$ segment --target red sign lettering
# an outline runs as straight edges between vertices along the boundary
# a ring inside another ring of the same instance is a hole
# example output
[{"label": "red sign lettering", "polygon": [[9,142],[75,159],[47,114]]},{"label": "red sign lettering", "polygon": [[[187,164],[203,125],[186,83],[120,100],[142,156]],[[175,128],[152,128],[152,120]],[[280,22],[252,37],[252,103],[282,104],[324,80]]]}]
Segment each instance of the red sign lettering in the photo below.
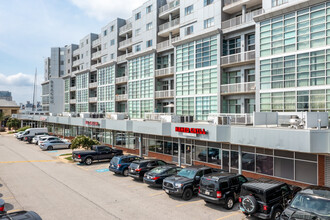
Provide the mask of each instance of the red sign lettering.
[{"label": "red sign lettering", "polygon": [[89,121],[85,121],[85,124],[88,125],[96,126],[100,126],[99,122]]},{"label": "red sign lettering", "polygon": [[199,128],[195,128],[179,127],[175,127],[175,131],[178,132],[186,133],[199,134],[204,134],[204,135],[208,132],[204,129]]}]

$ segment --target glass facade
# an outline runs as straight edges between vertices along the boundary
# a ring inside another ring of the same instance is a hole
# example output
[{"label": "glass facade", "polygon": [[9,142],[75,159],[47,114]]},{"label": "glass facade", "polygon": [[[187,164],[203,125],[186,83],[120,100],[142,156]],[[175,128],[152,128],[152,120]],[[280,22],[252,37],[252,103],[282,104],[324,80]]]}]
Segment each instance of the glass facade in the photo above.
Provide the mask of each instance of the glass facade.
[{"label": "glass facade", "polygon": [[76,94],[76,111],[79,112],[88,112],[88,103],[89,91],[88,87],[89,77],[89,72],[85,73],[83,73],[76,76],[76,89],[77,87]]},{"label": "glass facade", "polygon": [[69,105],[70,101],[70,78],[66,78],[64,81],[64,110],[65,112],[69,112],[70,110],[70,103]]},{"label": "glass facade", "polygon": [[111,65],[100,69],[98,70],[97,79],[98,84],[97,93],[98,100],[97,105],[97,111],[100,112],[114,112],[115,110],[115,65]]},{"label": "glass facade", "polygon": [[300,10],[264,21],[260,23],[260,56],[263,57],[273,55],[305,50],[330,45],[330,3],[322,3],[322,4]]}]

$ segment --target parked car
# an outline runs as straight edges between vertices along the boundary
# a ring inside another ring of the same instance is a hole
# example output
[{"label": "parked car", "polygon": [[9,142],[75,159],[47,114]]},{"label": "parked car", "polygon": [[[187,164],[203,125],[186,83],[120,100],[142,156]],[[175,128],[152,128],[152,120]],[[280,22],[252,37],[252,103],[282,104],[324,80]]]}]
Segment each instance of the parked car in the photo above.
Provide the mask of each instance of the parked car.
[{"label": "parked car", "polygon": [[283,211],[281,215],[278,219],[281,220],[298,219],[307,220],[311,219],[320,220],[330,219],[330,188],[328,187],[313,186],[309,186],[296,194],[296,195],[288,207]]},{"label": "parked car", "polygon": [[15,137],[19,140],[21,140],[23,135],[25,131],[21,131],[23,132],[18,132],[17,136]]},{"label": "parked car", "polygon": [[212,203],[219,204],[223,205],[225,209],[232,209],[235,203],[238,199],[240,194],[242,184],[248,182],[248,179],[242,175],[238,174],[230,173],[213,173],[205,175],[201,178],[199,191],[198,196],[205,200],[206,203]]},{"label": "parked car", "polygon": [[137,180],[142,180],[144,176],[145,173],[155,168],[155,167],[167,165],[167,163],[161,160],[157,159],[147,159],[145,160],[133,161],[129,167],[129,176]]},{"label": "parked car", "polygon": [[26,130],[25,131],[22,135],[21,138],[21,140],[25,140],[25,137],[30,136],[35,136],[37,132],[38,133],[47,133],[48,131],[48,129],[46,128],[30,128]]},{"label": "parked car", "polygon": [[109,171],[126,176],[128,176],[128,168],[131,163],[136,160],[141,160],[144,158],[132,155],[123,155],[121,156],[116,156],[111,159],[109,167]]},{"label": "parked car", "polygon": [[249,182],[242,184],[241,191],[241,195],[239,199],[240,204],[240,208],[243,213],[248,216],[249,215],[257,217],[263,219],[271,219],[273,220],[279,217],[288,204],[288,202],[292,200],[296,193],[302,188],[289,185],[285,183],[279,181],[269,180],[264,180],[260,181]]},{"label": "parked car", "polygon": [[24,131],[19,131],[21,132],[14,133],[14,137],[18,138],[18,134],[19,135],[24,133]]},{"label": "parked car", "polygon": [[50,140],[52,141],[48,141],[41,144],[40,147],[43,150],[47,150],[60,149],[67,148],[65,149],[70,149],[71,145],[71,143],[66,141],[60,140]]},{"label": "parked car", "polygon": [[52,135],[37,135],[33,137],[31,142],[36,145],[40,144],[39,143],[39,139],[45,137],[50,136]]},{"label": "parked car", "polygon": [[38,135],[50,136],[49,135],[47,132],[39,132],[41,133],[37,133],[34,135],[28,135],[24,137],[24,141],[26,141],[31,144],[34,137]]},{"label": "parked car", "polygon": [[174,165],[166,165],[164,166],[160,166],[153,169],[145,173],[143,179],[144,183],[145,183],[151,186],[162,187],[163,181],[164,179],[173,175],[175,175],[180,171],[183,169]]},{"label": "parked car", "polygon": [[190,200],[193,196],[193,195],[198,193],[199,183],[202,176],[208,174],[215,172],[216,170],[213,169],[209,167],[203,166],[192,166],[183,169],[175,175],[165,178],[163,182],[163,188],[167,194],[172,195],[179,196],[183,199],[186,200]]},{"label": "parked car", "polygon": [[41,217],[36,213],[32,211],[19,211],[7,213],[5,209],[5,201],[1,199],[0,200],[0,220],[23,220],[21,219],[28,220],[41,220]]},{"label": "parked car", "polygon": [[38,143],[39,146],[45,142],[55,140],[61,140],[61,139],[55,136],[46,136],[44,137],[40,137]]},{"label": "parked car", "polygon": [[73,151],[72,156],[73,160],[78,162],[82,162],[86,164],[87,165],[91,165],[94,161],[98,161],[111,160],[114,156],[123,155],[123,151],[121,150],[112,148],[107,146],[97,145],[93,145],[91,149],[92,150],[80,151]]}]

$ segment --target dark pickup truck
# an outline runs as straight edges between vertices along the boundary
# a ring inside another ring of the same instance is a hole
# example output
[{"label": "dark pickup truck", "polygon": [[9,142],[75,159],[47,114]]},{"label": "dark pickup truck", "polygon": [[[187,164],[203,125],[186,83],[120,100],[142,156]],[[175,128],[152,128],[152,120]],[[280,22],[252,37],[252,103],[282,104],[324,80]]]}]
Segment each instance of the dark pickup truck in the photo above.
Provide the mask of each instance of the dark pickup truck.
[{"label": "dark pickup truck", "polygon": [[72,158],[73,160],[79,162],[87,164],[85,165],[90,165],[95,161],[111,160],[114,156],[116,156],[123,155],[123,151],[121,150],[110,148],[112,147],[97,145],[93,145],[92,148],[92,150],[80,151],[74,151],[72,154]]}]

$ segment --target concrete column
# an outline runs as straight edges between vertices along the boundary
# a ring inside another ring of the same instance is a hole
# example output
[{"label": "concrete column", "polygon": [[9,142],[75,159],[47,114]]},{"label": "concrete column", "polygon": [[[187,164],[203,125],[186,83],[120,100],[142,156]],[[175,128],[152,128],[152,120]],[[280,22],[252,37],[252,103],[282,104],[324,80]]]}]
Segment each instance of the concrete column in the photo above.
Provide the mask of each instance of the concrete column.
[{"label": "concrete column", "polygon": [[241,146],[238,146],[238,173],[241,174],[242,174],[242,155]]},{"label": "concrete column", "polygon": [[143,156],[142,151],[142,139],[143,141],[142,137],[143,139],[142,135],[142,133],[139,137],[139,156],[142,157]]},{"label": "concrete column", "polygon": [[179,137],[178,142],[178,164],[180,168],[181,166],[181,140]]},{"label": "concrete column", "polygon": [[116,146],[115,145],[115,134],[112,130],[112,147]]},{"label": "concrete column", "polygon": [[170,32],[169,37],[169,42],[171,45],[172,39],[172,32]]},{"label": "concrete column", "polygon": [[246,15],[245,17],[246,13],[246,5],[243,5],[242,8],[242,22],[243,24],[246,20]]},{"label": "concrete column", "polygon": [[129,37],[128,33],[127,32],[126,35],[126,41]]},{"label": "concrete column", "polygon": [[169,59],[168,64],[168,66],[171,67],[172,66],[171,59],[171,54],[168,55],[168,61]]},{"label": "concrete column", "polygon": [[23,127],[23,120],[21,120],[21,127]]},{"label": "concrete column", "polygon": [[170,13],[169,16],[169,22],[173,21],[172,20],[172,13]]}]

